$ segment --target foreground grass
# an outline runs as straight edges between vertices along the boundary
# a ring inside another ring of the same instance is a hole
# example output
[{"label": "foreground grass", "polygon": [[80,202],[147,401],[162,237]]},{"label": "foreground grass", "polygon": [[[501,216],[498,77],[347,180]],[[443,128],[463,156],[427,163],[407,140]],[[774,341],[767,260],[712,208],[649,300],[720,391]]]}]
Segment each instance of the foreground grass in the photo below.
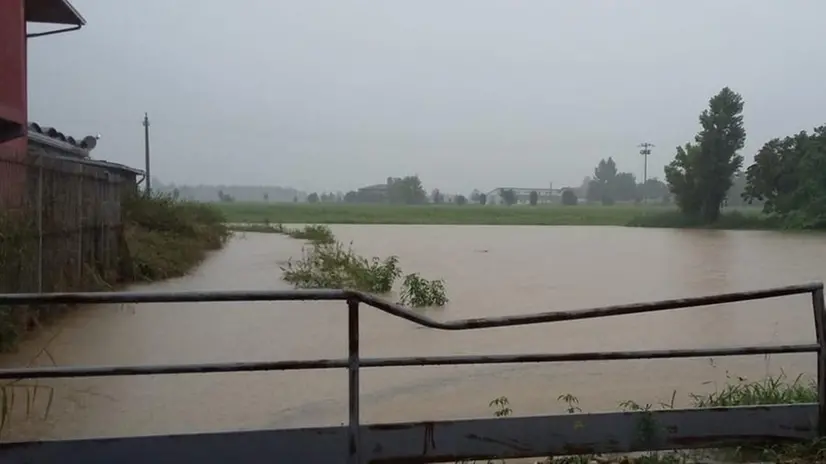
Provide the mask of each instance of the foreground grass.
[{"label": "foreground grass", "polygon": [[[700,450],[680,450],[611,455],[587,455],[550,457],[538,462],[562,464],[617,463],[634,464],[679,464],[705,462],[766,462],[807,464],[826,462],[826,442],[821,440],[808,443],[779,444],[769,443],[756,447],[739,447],[735,449]],[[700,408],[813,403],[818,402],[817,385],[812,381],[806,381],[799,377],[791,380],[782,374],[757,381],[728,377],[728,383],[711,393],[702,395],[690,394],[694,407]],[[649,404],[641,405],[632,401],[620,402],[619,409],[627,411],[651,411],[655,409],[673,409],[676,395],[674,391],[670,403],[660,403],[657,408]],[[512,415],[511,405],[507,397],[499,397],[489,403],[494,415],[500,417]],[[564,404],[569,414],[582,413],[578,399],[572,394],[563,394],[556,399]],[[640,433],[642,437],[657,433],[657,423],[653,421],[641,425]],[[486,461],[490,463],[503,461]]]},{"label": "foreground grass", "polygon": [[782,227],[778,222],[762,215],[754,207],[738,210],[726,210],[720,220],[712,226],[704,226],[685,218],[673,207],[658,205],[639,205],[627,204],[610,206],[592,205],[565,206],[559,205],[520,206],[440,205],[337,204],[275,203],[215,203],[216,207],[233,223],[245,223],[249,228],[257,224],[280,223],[307,224],[400,224],[465,225],[535,225],[614,226],[739,229],[776,229]]}]

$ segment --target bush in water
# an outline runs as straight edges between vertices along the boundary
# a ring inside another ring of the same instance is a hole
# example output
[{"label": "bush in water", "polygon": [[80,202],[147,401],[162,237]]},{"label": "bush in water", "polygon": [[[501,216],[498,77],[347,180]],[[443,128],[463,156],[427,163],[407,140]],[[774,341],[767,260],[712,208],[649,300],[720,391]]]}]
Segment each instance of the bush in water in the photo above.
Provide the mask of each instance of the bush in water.
[{"label": "bush in water", "polygon": [[444,281],[440,279],[429,280],[421,277],[418,273],[413,273],[405,276],[402,286],[400,304],[416,307],[436,306],[440,307],[445,305],[448,301]]}]

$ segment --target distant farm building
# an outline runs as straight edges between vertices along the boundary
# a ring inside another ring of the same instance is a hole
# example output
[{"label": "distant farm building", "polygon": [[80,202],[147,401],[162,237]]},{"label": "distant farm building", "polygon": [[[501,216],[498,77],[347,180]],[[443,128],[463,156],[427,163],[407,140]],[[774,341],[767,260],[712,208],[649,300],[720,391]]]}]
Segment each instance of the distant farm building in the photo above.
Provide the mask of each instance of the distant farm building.
[{"label": "distant farm building", "polygon": [[380,203],[389,201],[389,188],[393,180],[392,178],[388,178],[386,183],[382,184],[378,184],[362,187],[357,190],[357,197],[359,202]]}]

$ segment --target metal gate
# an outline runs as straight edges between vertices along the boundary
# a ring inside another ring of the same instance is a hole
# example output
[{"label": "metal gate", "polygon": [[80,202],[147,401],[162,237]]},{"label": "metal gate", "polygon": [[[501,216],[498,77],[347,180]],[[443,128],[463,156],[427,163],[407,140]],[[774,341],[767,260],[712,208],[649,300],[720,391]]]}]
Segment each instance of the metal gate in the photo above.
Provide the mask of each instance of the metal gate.
[{"label": "metal gate", "polygon": [[[826,367],[823,284],[819,283],[753,291],[579,310],[439,322],[367,293],[343,290],[140,293],[133,292],[99,293],[18,294],[0,295],[0,306],[64,304],[218,302],[314,300],[339,300],[347,302],[349,350],[346,359],[329,359],[175,365],[64,367],[0,369],[0,380],[22,379],[154,375],[320,369],[346,369],[349,377],[349,422],[346,426],[51,441],[0,444],[0,462],[5,463],[207,463],[284,463],[447,462],[469,459],[506,458],[739,446],[777,441],[805,441],[826,435]],[[376,424],[362,424],[359,417],[359,370],[380,367],[527,363],[704,357],[808,352],[818,353],[818,403],[807,404],[539,416]],[[796,295],[811,294],[817,338],[814,344],[748,346],[717,348],[614,352],[464,356],[361,358],[359,346],[359,313],[362,304],[425,327],[453,331],[516,326],[644,313]],[[640,424],[647,424],[650,433],[640,435]]]}]

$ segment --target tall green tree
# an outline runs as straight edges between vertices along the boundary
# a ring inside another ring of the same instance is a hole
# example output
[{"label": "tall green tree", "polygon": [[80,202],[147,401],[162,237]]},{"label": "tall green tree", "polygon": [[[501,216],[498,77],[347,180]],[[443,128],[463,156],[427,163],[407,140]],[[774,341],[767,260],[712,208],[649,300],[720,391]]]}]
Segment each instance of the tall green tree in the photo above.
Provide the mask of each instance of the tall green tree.
[{"label": "tall green tree", "polygon": [[516,194],[513,189],[503,189],[501,192],[501,197],[503,202],[508,206],[516,204],[517,200]]},{"label": "tall green tree", "polygon": [[612,157],[600,160],[594,171],[594,175],[588,186],[588,190],[587,197],[588,201],[599,201],[606,205],[614,204],[615,199],[614,188],[616,183],[617,171],[616,164]]},{"label": "tall green tree", "polygon": [[615,200],[620,201],[633,201],[637,199],[638,193],[636,178],[632,173],[624,172],[620,172],[613,178],[613,185],[611,189]]},{"label": "tall green tree", "polygon": [[531,206],[536,206],[538,202],[538,192],[534,190],[530,192],[529,197],[529,202]]},{"label": "tall green tree", "polygon": [[423,204],[427,202],[427,195],[418,176],[413,175],[400,178],[390,179],[388,187],[388,199],[390,203],[399,204]]},{"label": "tall green tree", "polygon": [[763,212],[783,217],[791,227],[814,228],[826,227],[826,125],[814,129],[812,135],[804,131],[793,136],[770,140],[759,151],[755,157],[754,162],[746,171],[746,186],[742,197],[747,201],[764,201]]},{"label": "tall green tree", "polygon": [[661,200],[669,194],[668,186],[663,182],[656,178],[648,178],[645,183],[641,183],[637,186],[640,198],[648,200]]},{"label": "tall green tree", "polygon": [[440,204],[444,202],[444,196],[440,191],[439,189],[434,189],[431,194],[431,199],[432,203],[436,204]]},{"label": "tall green tree", "polygon": [[726,87],[709,100],[709,107],[700,114],[699,121],[702,128],[695,137],[695,141],[677,149],[677,153],[674,159],[665,169],[665,175],[670,190],[674,195],[678,205],[684,214],[696,216],[708,224],[719,219],[721,206],[732,183],[733,175],[742,167],[743,157],[737,153],[744,146],[746,134],[742,114],[744,103],[742,96]]}]

